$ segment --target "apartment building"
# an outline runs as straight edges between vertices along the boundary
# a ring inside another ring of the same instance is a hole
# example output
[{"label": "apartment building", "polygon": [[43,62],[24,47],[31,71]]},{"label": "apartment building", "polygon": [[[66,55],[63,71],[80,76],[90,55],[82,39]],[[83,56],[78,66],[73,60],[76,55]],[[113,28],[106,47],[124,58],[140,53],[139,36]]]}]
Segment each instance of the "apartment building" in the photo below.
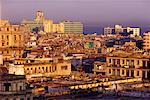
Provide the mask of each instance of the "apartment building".
[{"label": "apartment building", "polygon": [[143,43],[144,41],[143,45],[143,48],[146,50],[150,50],[150,32],[145,32],[143,38]]},{"label": "apartment building", "polygon": [[22,52],[23,54],[23,49],[25,45],[24,38],[24,34],[23,27],[22,27],[19,25],[11,25],[8,21],[4,21],[5,24],[2,24],[1,28],[0,26],[0,53],[3,55],[4,59],[5,61],[5,59],[9,59],[15,57],[21,57]]},{"label": "apartment building", "polygon": [[110,54],[106,56],[106,62],[95,62],[93,71],[94,71],[95,75],[97,73],[99,73],[103,75],[113,76],[130,77],[140,77],[144,79],[146,79],[150,78],[150,59],[149,61],[150,56],[146,55],[143,55],[145,54],[139,52],[135,53],[125,52],[121,51],[117,51],[119,52],[118,54],[116,49],[115,51]]},{"label": "apartment building", "polygon": [[140,36],[141,29],[138,27],[124,27],[120,25],[116,25],[113,27],[105,27],[104,30],[104,34],[106,35],[117,34],[124,33],[128,33],[132,35],[130,36]]},{"label": "apartment building", "polygon": [[27,89],[26,79],[24,75],[20,75],[8,74],[7,71],[4,70],[8,70],[4,67],[0,67],[1,72],[0,73],[0,100],[33,100],[33,96],[32,92],[28,87]]}]

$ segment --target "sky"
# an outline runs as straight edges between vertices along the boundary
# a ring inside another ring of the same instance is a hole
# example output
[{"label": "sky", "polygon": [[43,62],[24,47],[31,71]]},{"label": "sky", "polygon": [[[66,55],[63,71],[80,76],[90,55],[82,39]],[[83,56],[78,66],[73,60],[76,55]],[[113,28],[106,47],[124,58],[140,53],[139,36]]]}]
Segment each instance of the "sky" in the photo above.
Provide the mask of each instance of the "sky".
[{"label": "sky", "polygon": [[2,9],[2,18],[5,19],[11,20],[13,22],[19,22],[23,20],[23,19],[27,19],[31,20],[34,19],[36,11],[41,10],[45,13],[46,18],[54,20],[56,23],[60,21],[65,20],[81,21],[87,27],[99,27],[112,26],[115,24],[122,24],[128,26],[145,26],[150,25],[150,0],[0,0],[1,1]]}]

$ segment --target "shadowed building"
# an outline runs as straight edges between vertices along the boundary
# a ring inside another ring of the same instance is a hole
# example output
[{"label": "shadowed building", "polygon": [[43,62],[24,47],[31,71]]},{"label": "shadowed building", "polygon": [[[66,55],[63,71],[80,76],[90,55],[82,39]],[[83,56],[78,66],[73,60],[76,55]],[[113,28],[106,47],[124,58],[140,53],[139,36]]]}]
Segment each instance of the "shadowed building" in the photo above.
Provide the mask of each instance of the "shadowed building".
[{"label": "shadowed building", "polygon": [[27,88],[26,79],[24,75],[20,75],[6,74],[8,73],[7,68],[3,67],[0,67],[0,100],[33,100],[32,90],[31,92],[31,90]]}]

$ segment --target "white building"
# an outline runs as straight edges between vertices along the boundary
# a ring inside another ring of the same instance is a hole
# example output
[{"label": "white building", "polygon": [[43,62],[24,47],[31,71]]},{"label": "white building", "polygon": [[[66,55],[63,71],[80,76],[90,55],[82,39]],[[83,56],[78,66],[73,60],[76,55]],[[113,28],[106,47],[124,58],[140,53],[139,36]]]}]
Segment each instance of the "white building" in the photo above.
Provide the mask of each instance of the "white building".
[{"label": "white building", "polygon": [[113,34],[113,29],[115,28],[107,27],[105,28],[104,29],[104,35],[108,35]]},{"label": "white building", "polygon": [[128,33],[132,32],[133,34],[133,36],[140,36],[140,28],[136,27],[127,27],[127,31]]},{"label": "white building", "polygon": [[9,69],[9,74],[20,75],[25,75],[24,69],[24,65],[17,65],[11,64],[10,63],[9,67],[8,71]]},{"label": "white building", "polygon": [[124,31],[123,26],[119,25],[115,25],[115,33],[118,34],[123,32]]},{"label": "white building", "polygon": [[104,34],[107,35],[113,34],[126,33],[132,33],[131,36],[140,36],[140,31],[142,30],[138,27],[124,27],[120,25],[116,25],[113,27],[105,27],[104,30]]}]

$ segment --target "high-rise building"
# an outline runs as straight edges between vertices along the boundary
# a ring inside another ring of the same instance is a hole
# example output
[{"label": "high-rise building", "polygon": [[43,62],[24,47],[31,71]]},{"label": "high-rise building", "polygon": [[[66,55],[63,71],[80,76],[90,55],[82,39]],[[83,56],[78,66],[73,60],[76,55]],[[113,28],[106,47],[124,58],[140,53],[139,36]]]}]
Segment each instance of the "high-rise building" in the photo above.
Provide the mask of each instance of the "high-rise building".
[{"label": "high-rise building", "polygon": [[146,32],[144,33],[143,42],[144,42],[143,44],[144,46],[142,47],[146,50],[150,50],[150,32]]},{"label": "high-rise building", "polygon": [[83,24],[81,22],[67,21],[63,21],[59,23],[61,24],[59,25],[64,26],[64,30],[63,33],[83,33]]}]

